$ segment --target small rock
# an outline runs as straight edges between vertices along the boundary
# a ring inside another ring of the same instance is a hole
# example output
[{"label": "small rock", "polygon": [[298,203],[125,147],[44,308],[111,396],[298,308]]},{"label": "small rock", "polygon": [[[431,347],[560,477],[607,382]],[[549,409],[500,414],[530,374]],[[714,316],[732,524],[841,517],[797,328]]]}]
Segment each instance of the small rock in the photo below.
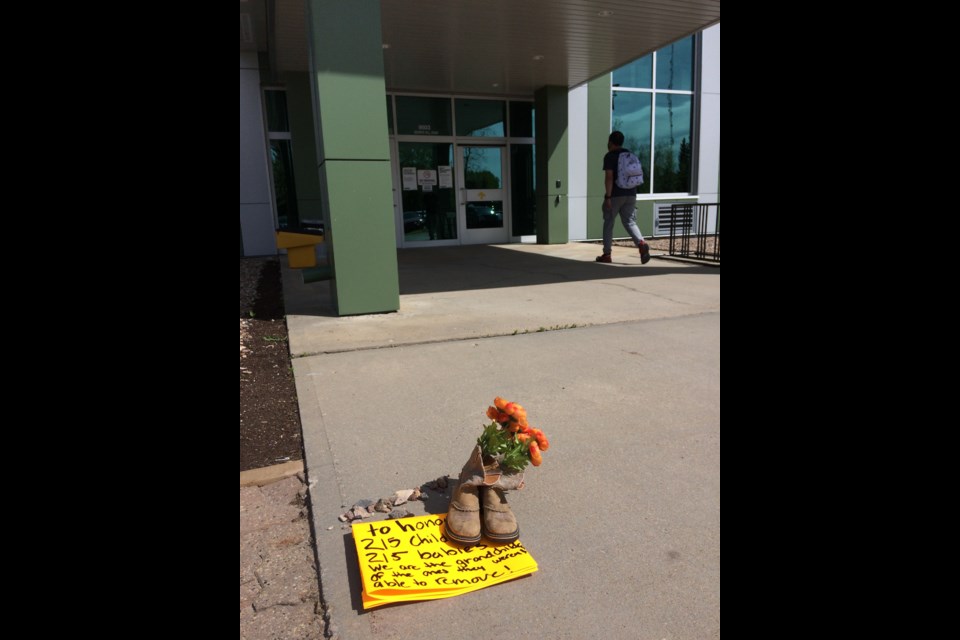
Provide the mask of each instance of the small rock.
[{"label": "small rock", "polygon": [[358,506],[362,507],[367,508],[374,504],[374,501],[369,499],[363,499],[357,501],[354,505],[354,507]]},{"label": "small rock", "polygon": [[329,531],[333,529],[334,528],[331,524],[331,526],[327,527],[328,532]]},{"label": "small rock", "polygon": [[393,509],[388,515],[388,519],[394,519],[408,517],[415,515],[406,509]]},{"label": "small rock", "polygon": [[354,515],[354,519],[361,519],[371,517],[371,515],[364,507],[360,506],[355,506],[352,510]]},{"label": "small rock", "polygon": [[381,498],[376,503],[373,508],[376,512],[389,513],[392,509],[391,498]]},{"label": "small rock", "polygon": [[394,506],[398,506],[403,504],[407,502],[411,497],[414,491],[413,489],[403,489],[395,492],[394,497],[392,501]]},{"label": "small rock", "polygon": [[346,515],[348,514],[342,514],[338,516],[338,519],[342,522],[347,522],[352,519]]}]

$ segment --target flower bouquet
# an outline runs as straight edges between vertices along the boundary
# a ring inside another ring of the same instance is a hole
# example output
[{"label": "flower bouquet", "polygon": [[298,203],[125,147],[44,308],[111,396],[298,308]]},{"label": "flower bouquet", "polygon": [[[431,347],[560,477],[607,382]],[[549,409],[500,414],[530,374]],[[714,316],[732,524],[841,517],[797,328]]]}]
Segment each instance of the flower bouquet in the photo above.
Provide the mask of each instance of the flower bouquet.
[{"label": "flower bouquet", "polygon": [[480,447],[485,465],[495,463],[505,472],[521,472],[529,462],[538,467],[542,464],[542,451],[549,449],[549,441],[541,430],[528,426],[526,410],[520,405],[496,396],[493,406],[488,407],[486,414],[492,421],[483,431],[477,442]]},{"label": "flower bouquet", "polygon": [[445,523],[447,538],[467,546],[479,542],[482,535],[495,543],[510,543],[518,539],[519,527],[503,492],[522,489],[524,485],[524,470],[529,462],[538,467],[542,464],[542,451],[549,449],[549,442],[541,430],[530,427],[525,410],[521,405],[497,397],[485,414],[493,421],[484,428],[469,459],[461,471],[457,488],[452,498]]}]

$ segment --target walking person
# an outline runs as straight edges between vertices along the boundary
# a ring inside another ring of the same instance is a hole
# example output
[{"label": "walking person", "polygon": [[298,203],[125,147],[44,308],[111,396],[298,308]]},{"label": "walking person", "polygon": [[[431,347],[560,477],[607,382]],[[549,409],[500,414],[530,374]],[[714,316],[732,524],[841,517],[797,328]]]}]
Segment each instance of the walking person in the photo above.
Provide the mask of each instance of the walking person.
[{"label": "walking person", "polygon": [[604,222],[603,229],[603,255],[596,257],[596,262],[611,263],[611,256],[614,224],[618,214],[624,227],[638,247],[643,265],[650,261],[649,246],[645,241],[636,223],[636,201],[637,187],[623,188],[617,184],[619,160],[620,155],[630,151],[623,148],[624,136],[621,131],[613,131],[608,138],[608,151],[603,160],[605,192],[602,208]]}]

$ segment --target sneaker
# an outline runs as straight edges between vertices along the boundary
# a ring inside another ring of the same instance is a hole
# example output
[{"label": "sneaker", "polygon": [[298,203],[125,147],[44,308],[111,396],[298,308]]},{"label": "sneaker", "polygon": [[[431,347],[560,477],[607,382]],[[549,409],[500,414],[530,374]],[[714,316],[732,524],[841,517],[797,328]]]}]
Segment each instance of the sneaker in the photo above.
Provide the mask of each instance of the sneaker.
[{"label": "sneaker", "polygon": [[645,264],[650,261],[649,245],[645,242],[641,242],[639,248],[641,259],[641,263]]},{"label": "sneaker", "polygon": [[603,254],[600,256],[596,257],[595,261],[599,262],[604,263],[610,263],[612,262],[610,254]]}]

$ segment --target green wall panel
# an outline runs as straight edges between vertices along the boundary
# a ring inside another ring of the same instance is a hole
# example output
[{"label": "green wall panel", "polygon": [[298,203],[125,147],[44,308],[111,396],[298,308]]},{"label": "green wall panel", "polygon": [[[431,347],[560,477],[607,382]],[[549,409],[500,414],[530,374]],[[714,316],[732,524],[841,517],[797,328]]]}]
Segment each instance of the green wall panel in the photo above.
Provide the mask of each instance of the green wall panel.
[{"label": "green wall panel", "polygon": [[[317,91],[322,101],[320,112],[321,162],[325,159],[374,159],[389,160],[383,57],[379,0],[309,0],[309,17],[312,34],[312,48]],[[361,122],[365,126],[352,126]]]},{"label": "green wall panel", "polygon": [[535,91],[537,163],[537,242],[541,244],[565,243],[569,241],[568,194],[568,126],[567,88],[558,86],[547,86]]},{"label": "green wall panel", "polygon": [[327,237],[333,276],[334,293],[340,316],[395,311],[399,308],[399,295],[395,229],[393,216],[392,181],[389,161],[377,162],[329,161],[324,164],[325,202],[330,212]]},{"label": "green wall panel", "polygon": [[396,311],[400,307],[393,202],[381,40],[380,0],[308,0],[309,38],[312,52],[311,69],[315,79],[313,101],[317,112],[318,169],[326,239],[331,265],[333,294],[339,316]]}]

